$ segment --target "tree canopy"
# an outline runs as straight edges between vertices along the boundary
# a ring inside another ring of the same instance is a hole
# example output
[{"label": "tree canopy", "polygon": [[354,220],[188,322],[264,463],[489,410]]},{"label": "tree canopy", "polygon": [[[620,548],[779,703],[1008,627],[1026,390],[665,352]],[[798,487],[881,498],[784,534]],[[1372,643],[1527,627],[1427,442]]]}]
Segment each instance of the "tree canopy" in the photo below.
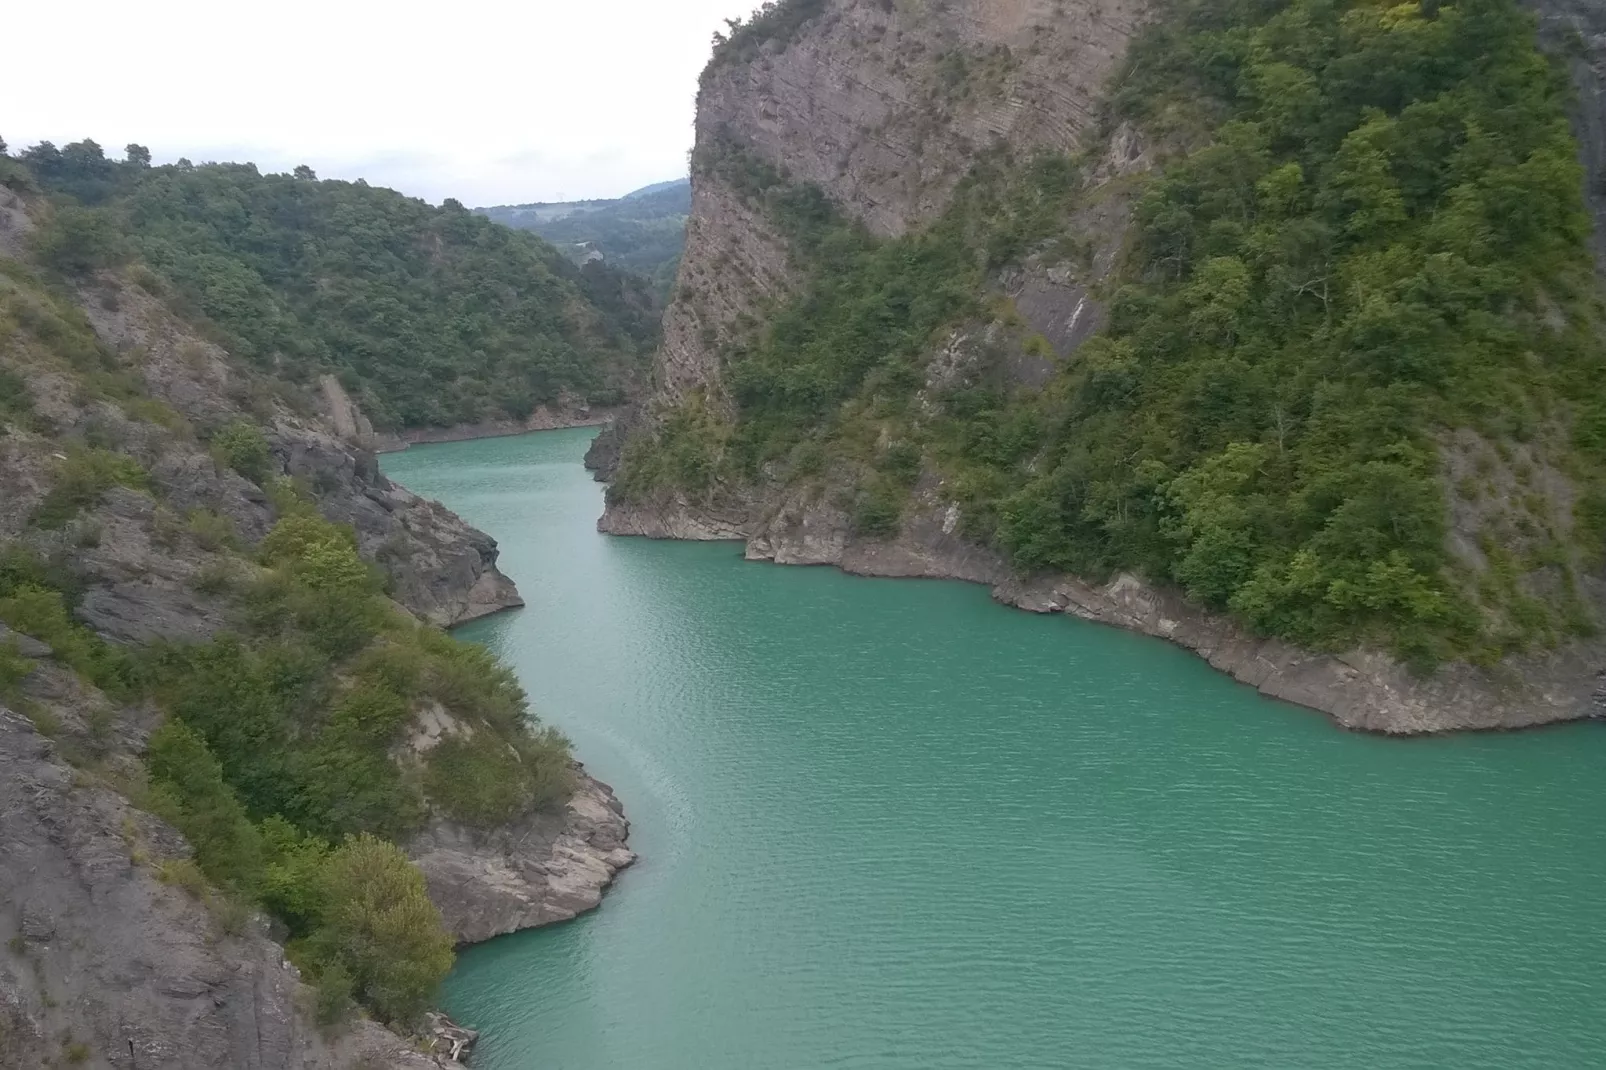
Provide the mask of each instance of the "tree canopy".
[{"label": "tree canopy", "polygon": [[614,404],[634,384],[656,337],[655,306],[645,284],[605,265],[577,266],[540,239],[492,225],[451,200],[440,208],[364,182],[320,181],[304,166],[291,175],[262,174],[251,164],[150,165],[148,150],[131,144],[124,162],[112,161],[93,140],[60,147],[42,141],[18,157],[38,183],[64,201],[42,239],[42,258],[60,271],[77,275],[136,256],[169,283],[181,301],[208,321],[231,352],[282,378],[306,384],[325,371],[337,374],[380,429],[523,417],[562,396]]}]

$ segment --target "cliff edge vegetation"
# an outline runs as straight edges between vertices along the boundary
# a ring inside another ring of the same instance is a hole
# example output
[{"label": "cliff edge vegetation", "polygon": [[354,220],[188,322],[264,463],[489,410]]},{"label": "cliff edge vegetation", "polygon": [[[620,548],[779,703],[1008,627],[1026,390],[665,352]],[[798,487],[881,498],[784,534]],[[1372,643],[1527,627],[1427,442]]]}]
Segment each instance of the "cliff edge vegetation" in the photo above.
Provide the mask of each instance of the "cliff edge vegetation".
[{"label": "cliff edge vegetation", "polygon": [[[1511,0],[1391,6],[1364,2],[1187,0],[1146,10],[1083,128],[1055,145],[987,117],[1024,97],[1055,38],[1101,24],[1091,10],[988,29],[986,13],[961,3],[922,15],[854,3],[775,4],[729,35],[704,77],[693,184],[760,265],[689,254],[670,312],[656,407],[623,450],[604,527],[672,534],[676,528],[776,538],[789,525],[843,528],[837,541],[908,542],[933,514],[943,533],[998,554],[1013,576],[1141,577],[1256,635],[1315,652],[1385,651],[1424,677],[1451,663],[1493,669],[1511,658],[1570,649],[1599,635],[1606,524],[1606,349],[1565,62],[1538,50],[1533,19]],[[808,129],[754,123],[735,93],[850,60],[839,45],[848,28],[880,37],[893,58],[884,76],[929,84],[937,96],[923,112],[869,123],[864,101],[835,102],[841,121]],[[922,162],[931,175],[911,191],[871,167],[823,165],[831,142],[865,155],[893,144],[894,121],[905,136],[969,146]],[[962,129],[988,120],[986,142]]]}]

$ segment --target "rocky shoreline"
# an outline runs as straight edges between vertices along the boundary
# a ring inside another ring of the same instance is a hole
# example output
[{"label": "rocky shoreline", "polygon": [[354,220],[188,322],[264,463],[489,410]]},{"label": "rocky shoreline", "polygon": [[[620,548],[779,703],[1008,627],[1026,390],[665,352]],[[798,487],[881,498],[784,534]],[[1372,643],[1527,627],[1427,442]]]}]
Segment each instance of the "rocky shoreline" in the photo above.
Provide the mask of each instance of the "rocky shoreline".
[{"label": "rocky shoreline", "polygon": [[[959,506],[943,502],[934,484],[922,486],[897,538],[879,541],[854,537],[848,515],[821,497],[797,495],[769,504],[738,497],[715,509],[674,497],[647,504],[610,504],[596,526],[603,533],[675,539],[744,541],[746,558],[782,564],[833,565],[851,574],[880,577],[958,579],[987,585],[997,601],[1035,613],[1063,613],[1165,639],[1196,653],[1215,668],[1267,696],[1323,712],[1343,728],[1399,736],[1473,730],[1504,730],[1606,716],[1606,638],[1577,641],[1551,654],[1509,658],[1493,671],[1458,662],[1421,677],[1382,652],[1311,653],[1278,640],[1253,636],[1229,618],[1193,606],[1177,591],[1153,586],[1127,573],[1099,585],[1064,575],[1018,577],[998,554],[958,536]],[[1606,611],[1606,585],[1592,581],[1588,594]]]},{"label": "rocky shoreline", "polygon": [[616,409],[554,408],[539,406],[523,421],[507,420],[455,425],[442,428],[421,428],[373,435],[373,448],[376,453],[400,452],[414,445],[454,442],[513,436],[535,431],[606,425],[614,419]]},{"label": "rocky shoreline", "polygon": [[637,858],[626,845],[630,825],[611,787],[589,775],[577,762],[578,788],[561,812],[539,811],[507,825],[478,829],[437,821],[412,841],[407,852],[425,875],[431,899],[441,911],[446,928],[460,945],[478,943],[500,935],[565,921],[596,908],[613,880]]},{"label": "rocky shoreline", "polygon": [[[618,875],[638,858],[626,845],[630,825],[612,787],[590,776],[577,761],[578,788],[561,812],[539,811],[516,823],[482,830],[439,821],[409,844],[409,854],[425,876],[430,896],[459,947],[518,931],[560,923],[596,908]],[[465,1066],[481,1033],[460,1025],[441,1011],[427,1013],[420,1037],[438,1066]]]}]

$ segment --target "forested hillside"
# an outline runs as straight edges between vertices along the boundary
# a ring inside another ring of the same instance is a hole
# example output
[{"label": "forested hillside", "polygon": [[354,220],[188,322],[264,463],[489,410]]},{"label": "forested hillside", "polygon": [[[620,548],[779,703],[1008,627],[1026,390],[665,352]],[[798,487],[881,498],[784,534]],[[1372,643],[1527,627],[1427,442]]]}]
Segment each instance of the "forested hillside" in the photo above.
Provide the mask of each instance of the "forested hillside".
[{"label": "forested hillside", "polygon": [[[385,192],[222,168],[145,170],[137,155],[115,166],[80,144],[55,162],[47,151],[0,159],[0,708],[5,776],[30,785],[43,821],[62,821],[51,793],[69,767],[71,790],[59,806],[87,823],[68,837],[42,835],[27,806],[0,820],[0,903],[56,903],[59,942],[42,939],[9,910],[0,913],[12,953],[35,963],[20,976],[0,965],[0,1063],[30,1067],[57,1027],[70,1026],[84,1050],[119,1052],[137,1042],[150,1065],[226,1065],[231,1052],[295,1046],[310,1067],[337,1064],[313,1031],[294,1028],[299,997],[257,915],[268,914],[316,993],[311,1011],[325,1026],[348,1019],[356,1006],[404,1030],[415,1026],[452,961],[454,936],[407,851],[417,835],[438,827],[484,828],[537,819],[563,827],[563,805],[583,783],[564,740],[532,719],[514,676],[483,649],[457,642],[436,627],[520,603],[489,538],[383,478],[362,443],[340,438],[300,382],[361,344],[331,316],[334,307],[476,283],[462,309],[463,337],[504,341],[503,360],[524,345],[500,322],[472,327],[474,295],[522,308],[509,280],[540,280],[599,330],[604,322],[580,296],[583,279],[543,246],[452,209],[437,211]],[[200,1007],[154,980],[191,971],[238,979],[252,996],[227,1011],[222,987]],[[376,317],[357,327],[371,345],[453,322],[426,308],[417,319]],[[376,347],[372,363],[341,367],[375,393],[406,388],[407,377],[387,378]],[[121,870],[108,887],[70,873],[110,874],[95,857],[110,839]],[[264,957],[281,977],[251,978]]]},{"label": "forested hillside", "polygon": [[[917,514],[947,515],[943,527],[1002,553],[1017,574],[1068,573],[1097,581],[1127,572],[1182,589],[1194,604],[1310,650],[1385,649],[1422,671],[1452,660],[1486,665],[1597,634],[1606,527],[1606,355],[1564,63],[1537,50],[1533,21],[1513,0],[1391,6],[1353,0],[1181,0],[1163,5],[1134,38],[1094,127],[1076,152],[1008,145],[947,160],[951,195],[913,201],[915,219],[865,228],[858,171],[823,186],[797,180],[786,157],[817,168],[809,132],[722,118],[701,127],[693,181],[731,201],[709,230],[751,212],[749,247],[727,243],[682,274],[671,314],[689,325],[667,349],[667,372],[702,380],[669,391],[623,456],[609,511],[701,509],[757,519],[798,500],[845,511],[851,540],[907,540]],[[762,72],[850,25],[869,35],[926,32],[918,23],[847,2],[774,4],[729,38],[704,76],[704,108],[742,109],[740,63]],[[936,129],[1024,84],[1034,52],[948,46],[930,72],[948,96],[922,119]],[[741,279],[720,258],[789,293],[772,316],[732,301]],[[767,249],[777,239],[786,249],[784,272]]]},{"label": "forested hillside", "polygon": [[684,245],[684,232],[691,205],[690,183],[684,179],[648,186],[616,199],[480,207],[474,210],[505,226],[534,232],[557,246],[578,263],[595,254],[600,254],[608,264],[645,277],[659,297],[666,297],[675,275]]},{"label": "forested hillside", "polygon": [[61,213],[62,246],[44,252],[47,261],[63,268],[114,265],[136,257],[161,277],[231,351],[284,379],[306,384],[322,372],[335,372],[381,430],[527,417],[536,406],[566,400],[616,405],[636,382],[656,332],[653,299],[636,280],[603,264],[579,268],[542,240],[493,226],[450,199],[440,208],[361,182],[320,181],[305,167],[290,175],[262,175],[252,164],[150,165],[147,151],[131,145],[125,161],[112,161],[91,141],[59,148],[43,142],[19,157],[41,189],[76,205]]}]

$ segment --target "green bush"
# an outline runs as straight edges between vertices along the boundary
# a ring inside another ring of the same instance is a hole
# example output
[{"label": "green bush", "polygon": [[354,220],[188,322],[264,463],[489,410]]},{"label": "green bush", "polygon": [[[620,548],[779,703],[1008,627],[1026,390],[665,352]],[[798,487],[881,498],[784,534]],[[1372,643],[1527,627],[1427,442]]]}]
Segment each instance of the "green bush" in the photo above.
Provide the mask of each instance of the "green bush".
[{"label": "green bush", "polygon": [[384,1021],[405,1025],[417,1019],[453,963],[452,941],[442,928],[440,914],[428,897],[422,876],[397,846],[369,835],[349,838],[331,853],[317,875],[317,893],[320,904],[317,927],[303,946],[319,978],[337,967],[349,976],[352,988],[365,1005]]},{"label": "green bush", "polygon": [[22,655],[14,640],[8,637],[6,641],[0,643],[0,699],[14,698],[18,685],[30,674],[34,667],[34,662]]},{"label": "green bush", "polygon": [[472,825],[501,824],[527,812],[561,803],[574,793],[575,781],[567,741],[549,729],[537,734],[506,739],[482,728],[470,738],[454,735],[440,742],[428,754],[424,788],[430,800],[455,820]]},{"label": "green bush", "polygon": [[907,490],[893,480],[878,476],[871,479],[858,493],[852,517],[853,530],[860,535],[885,538],[897,535],[900,529],[903,509],[908,497]]},{"label": "green bush", "polygon": [[64,274],[80,276],[121,263],[128,258],[129,252],[126,241],[115,219],[103,209],[68,206],[58,207],[47,223],[34,232],[32,239],[33,252],[39,261]]},{"label": "green bush", "polygon": [[191,535],[203,549],[214,551],[237,548],[236,534],[232,521],[228,518],[208,509],[196,508],[188,514],[188,529]]},{"label": "green bush", "polygon": [[339,1025],[350,1018],[354,1010],[354,985],[351,975],[342,962],[336,960],[325,964],[315,978],[316,990],[315,1017],[319,1025],[326,1028]]},{"label": "green bush", "polygon": [[103,449],[78,445],[69,445],[65,459],[58,464],[52,487],[35,511],[32,520],[35,525],[48,530],[63,528],[84,509],[94,506],[106,491],[117,485],[143,491],[149,488],[148,476],[138,462],[129,457]]},{"label": "green bush", "polygon": [[60,591],[37,583],[48,575],[36,572],[23,578],[0,567],[0,619],[17,631],[49,645],[56,658],[114,697],[127,698],[136,694],[142,685],[142,669],[137,659],[128,651],[108,644],[71,618],[65,598]]},{"label": "green bush", "polygon": [[202,738],[178,719],[171,719],[150,736],[147,759],[157,812],[181,831],[191,845],[203,870],[217,883],[254,893],[262,883],[264,859],[261,837],[223,777],[223,769]]},{"label": "green bush", "polygon": [[[0,434],[6,433],[7,425],[15,425],[25,428],[32,428],[33,401],[25,380],[4,368],[0,368]],[[4,327],[0,324],[0,342],[4,339]]]},{"label": "green bush", "polygon": [[727,19],[727,34],[715,33],[712,59],[702,75],[705,84],[716,67],[727,64],[733,65],[752,61],[769,42],[787,42],[811,19],[823,13],[826,7],[825,0],[767,0],[745,20]]},{"label": "green bush", "polygon": [[235,420],[223,426],[212,436],[211,447],[219,463],[254,483],[263,484],[273,472],[274,461],[269,445],[262,431],[257,425],[245,420]]}]

